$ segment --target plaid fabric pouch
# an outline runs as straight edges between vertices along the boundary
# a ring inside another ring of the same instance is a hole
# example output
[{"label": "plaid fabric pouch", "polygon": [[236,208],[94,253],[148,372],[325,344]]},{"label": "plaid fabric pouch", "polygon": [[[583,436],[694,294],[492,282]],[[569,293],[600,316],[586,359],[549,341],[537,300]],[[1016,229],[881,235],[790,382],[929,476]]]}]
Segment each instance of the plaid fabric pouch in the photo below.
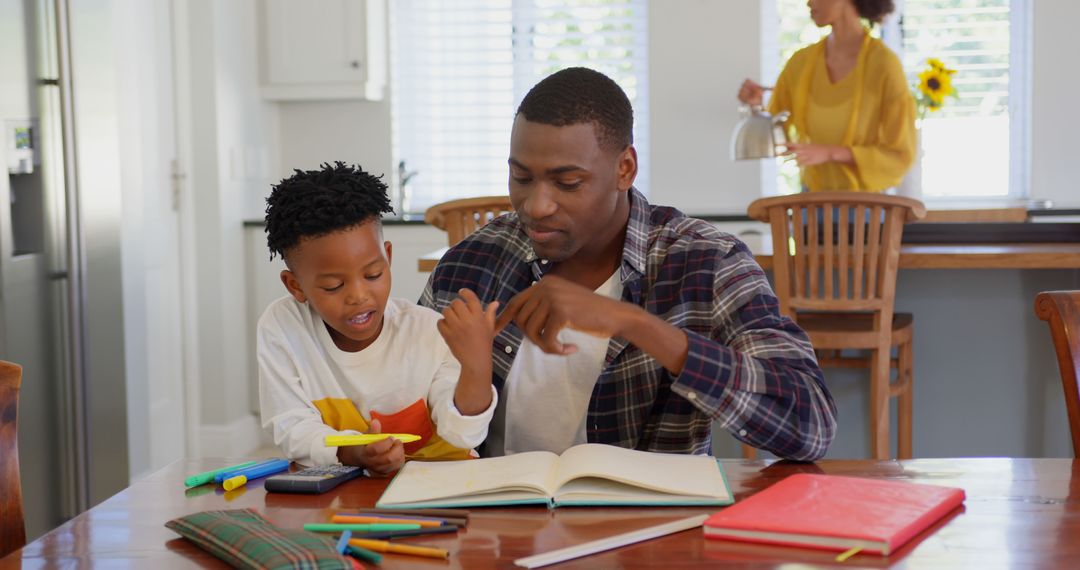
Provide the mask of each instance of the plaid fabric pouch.
[{"label": "plaid fabric pouch", "polygon": [[168,521],[164,525],[235,568],[254,569],[354,569],[353,561],[337,552],[335,543],[328,538],[307,531],[284,529],[274,525],[251,508],[236,510],[204,511]]}]

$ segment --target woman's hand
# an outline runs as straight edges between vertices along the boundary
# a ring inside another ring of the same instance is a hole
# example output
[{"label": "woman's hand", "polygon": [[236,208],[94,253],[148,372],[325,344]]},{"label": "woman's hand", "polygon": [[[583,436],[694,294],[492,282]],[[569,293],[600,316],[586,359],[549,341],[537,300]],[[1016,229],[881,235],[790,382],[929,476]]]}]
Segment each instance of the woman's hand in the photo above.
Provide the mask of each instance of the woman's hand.
[{"label": "woman's hand", "polygon": [[763,101],[763,95],[765,90],[763,86],[747,78],[742,84],[738,93],[738,97],[739,101],[745,104],[753,106],[761,106]]},{"label": "woman's hand", "polygon": [[806,143],[788,143],[782,156],[793,156],[799,166],[813,166],[833,162],[845,164],[853,164],[854,160],[851,150],[847,147],[842,146]]}]

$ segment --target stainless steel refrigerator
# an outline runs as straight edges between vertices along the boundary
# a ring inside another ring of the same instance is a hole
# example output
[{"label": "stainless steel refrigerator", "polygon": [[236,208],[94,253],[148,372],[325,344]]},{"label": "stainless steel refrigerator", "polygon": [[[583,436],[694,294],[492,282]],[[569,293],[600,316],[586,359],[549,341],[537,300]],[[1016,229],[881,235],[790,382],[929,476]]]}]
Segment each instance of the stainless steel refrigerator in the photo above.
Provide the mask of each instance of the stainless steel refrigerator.
[{"label": "stainless steel refrigerator", "polygon": [[0,126],[3,130],[0,161],[6,168],[0,178],[0,358],[21,364],[24,372],[19,407],[19,450],[28,539],[32,539],[124,487],[128,481],[123,332],[119,239],[108,229],[122,214],[116,201],[79,193],[84,169],[79,160],[80,140],[78,69],[73,69],[70,45],[71,8],[66,0],[0,0]]}]

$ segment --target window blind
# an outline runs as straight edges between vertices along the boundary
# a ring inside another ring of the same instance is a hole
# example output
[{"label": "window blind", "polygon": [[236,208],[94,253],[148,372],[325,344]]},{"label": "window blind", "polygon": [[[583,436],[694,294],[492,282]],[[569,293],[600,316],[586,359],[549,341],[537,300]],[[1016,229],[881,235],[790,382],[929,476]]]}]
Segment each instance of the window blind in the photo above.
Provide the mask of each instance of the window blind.
[{"label": "window blind", "polygon": [[1027,3],[1023,0],[905,0],[902,4],[902,59],[909,83],[916,84],[928,58],[937,58],[956,72],[951,78],[958,97],[946,99],[940,111],[928,113],[922,122],[923,172],[923,193],[928,197],[997,197],[1020,196],[1026,193],[1027,147],[1026,143],[1027,81],[1025,17]]},{"label": "window blind", "polygon": [[510,133],[517,105],[534,83],[560,69],[575,66],[590,67],[611,76],[627,92],[635,111],[635,140],[641,162],[637,186],[646,190],[648,177],[647,9],[645,0],[396,0],[391,3],[392,112],[394,157],[404,165],[393,178],[396,191],[407,178],[405,211],[421,212],[432,204],[456,198],[506,194]]}]

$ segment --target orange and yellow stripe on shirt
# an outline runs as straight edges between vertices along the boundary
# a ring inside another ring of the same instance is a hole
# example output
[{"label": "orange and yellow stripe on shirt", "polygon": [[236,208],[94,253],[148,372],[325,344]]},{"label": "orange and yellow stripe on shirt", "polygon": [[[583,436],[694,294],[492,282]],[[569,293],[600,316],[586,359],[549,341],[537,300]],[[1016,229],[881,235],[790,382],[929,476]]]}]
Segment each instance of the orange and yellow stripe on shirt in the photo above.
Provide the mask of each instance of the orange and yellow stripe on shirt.
[{"label": "orange and yellow stripe on shirt", "polygon": [[[372,410],[371,420],[379,420],[381,424],[381,431],[385,433],[405,433],[418,435],[422,438],[415,442],[403,444],[407,458],[421,460],[450,460],[475,458],[475,454],[470,450],[454,447],[444,440],[437,434],[425,401],[419,398],[416,402],[393,414],[383,414]],[[324,423],[336,430],[353,430],[366,433],[370,427],[369,421],[365,420],[352,401],[345,398],[326,398],[311,402],[320,412]]]}]

